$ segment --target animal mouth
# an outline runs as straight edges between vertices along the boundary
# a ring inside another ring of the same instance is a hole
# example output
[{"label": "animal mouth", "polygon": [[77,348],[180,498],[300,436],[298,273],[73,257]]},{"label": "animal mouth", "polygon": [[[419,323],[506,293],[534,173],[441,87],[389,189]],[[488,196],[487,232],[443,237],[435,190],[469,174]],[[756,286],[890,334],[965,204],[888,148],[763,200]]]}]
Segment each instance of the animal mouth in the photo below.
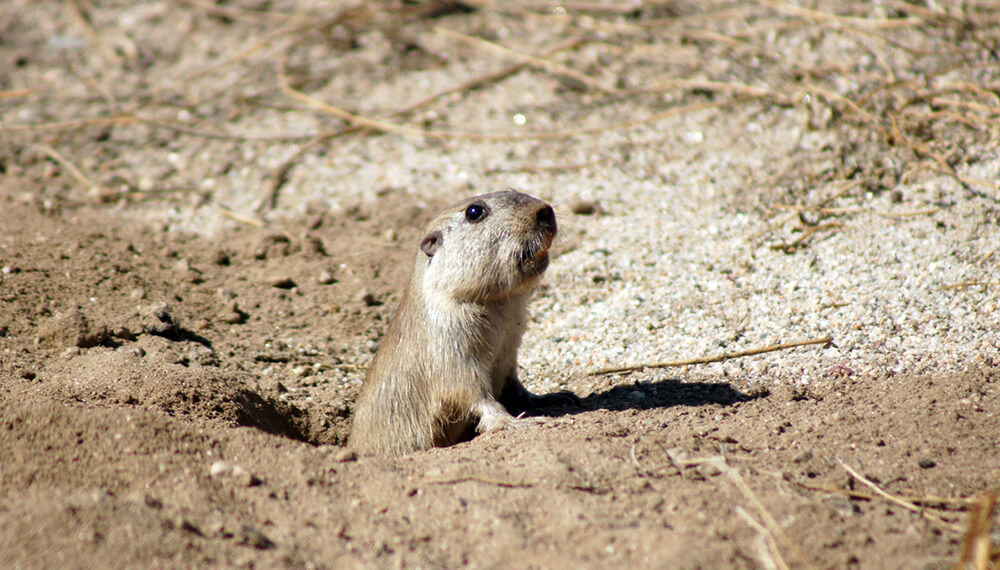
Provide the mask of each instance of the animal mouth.
[{"label": "animal mouth", "polygon": [[532,276],[540,274],[547,268],[549,260],[548,254],[554,239],[554,233],[550,231],[545,231],[533,239],[527,241],[521,255],[521,264],[522,272],[528,276]]},{"label": "animal mouth", "polygon": [[547,233],[542,236],[540,241],[535,248],[535,252],[533,257],[536,262],[547,259],[549,250],[553,241],[553,237],[551,233]]}]

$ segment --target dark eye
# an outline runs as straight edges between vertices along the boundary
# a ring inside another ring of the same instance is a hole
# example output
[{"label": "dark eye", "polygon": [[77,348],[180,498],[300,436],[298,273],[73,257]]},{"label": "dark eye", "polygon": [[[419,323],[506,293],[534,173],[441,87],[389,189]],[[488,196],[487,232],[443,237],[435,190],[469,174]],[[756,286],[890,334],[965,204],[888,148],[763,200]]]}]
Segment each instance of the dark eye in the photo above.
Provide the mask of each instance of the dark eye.
[{"label": "dark eye", "polygon": [[466,219],[471,222],[475,222],[480,220],[485,217],[487,212],[485,205],[477,203],[468,206],[465,212]]}]

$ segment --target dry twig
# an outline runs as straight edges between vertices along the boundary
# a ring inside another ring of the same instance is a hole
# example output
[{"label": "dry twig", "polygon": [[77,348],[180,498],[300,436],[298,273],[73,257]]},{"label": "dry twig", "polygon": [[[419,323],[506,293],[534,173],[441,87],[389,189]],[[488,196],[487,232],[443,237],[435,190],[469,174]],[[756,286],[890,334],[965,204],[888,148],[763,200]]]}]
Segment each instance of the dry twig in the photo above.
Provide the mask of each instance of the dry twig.
[{"label": "dry twig", "polygon": [[774,345],[770,345],[749,350],[732,353],[725,353],[720,355],[682,360],[661,362],[600,369],[588,372],[583,376],[593,376],[638,371],[638,370],[674,367],[711,363],[761,354],[798,347],[819,344],[828,344],[832,341],[831,337],[822,337],[824,338],[806,340]]},{"label": "dry twig", "polygon": [[946,520],[909,501],[905,500],[886,491],[848,465],[844,461],[837,459],[838,463],[853,477],[860,482],[870,488],[879,496],[910,511],[917,513],[922,517],[949,530],[956,532],[962,532],[962,527]]},{"label": "dry twig", "polygon": [[[896,495],[901,499],[919,505],[930,507],[938,507],[942,505],[958,505],[963,509],[970,505],[977,503],[981,499],[974,497],[944,497],[935,495],[915,496]],[[853,498],[871,501],[881,497],[878,495],[854,489],[845,489],[837,487],[833,487],[806,482],[796,482],[798,486],[809,490],[844,495]]]}]

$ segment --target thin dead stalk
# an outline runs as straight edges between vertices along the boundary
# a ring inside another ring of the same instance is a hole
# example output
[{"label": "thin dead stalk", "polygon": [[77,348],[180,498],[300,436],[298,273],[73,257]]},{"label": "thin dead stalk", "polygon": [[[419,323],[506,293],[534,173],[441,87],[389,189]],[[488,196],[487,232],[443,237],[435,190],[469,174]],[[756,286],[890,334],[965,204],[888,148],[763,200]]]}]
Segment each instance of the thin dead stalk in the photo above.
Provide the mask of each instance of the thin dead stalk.
[{"label": "thin dead stalk", "polygon": [[756,0],[760,4],[772,8],[785,14],[802,18],[849,27],[855,27],[865,29],[877,29],[881,30],[902,28],[923,24],[923,19],[914,17],[908,18],[879,19],[841,16],[817,10],[804,8],[776,0]]},{"label": "thin dead stalk", "polygon": [[110,191],[97,184],[92,178],[70,160],[50,146],[42,144],[32,144],[31,147],[36,149],[48,156],[63,167],[84,189],[88,194],[100,196],[110,194]]},{"label": "thin dead stalk", "polygon": [[839,228],[845,225],[836,221],[826,223],[807,226],[802,230],[802,234],[795,239],[789,242],[775,244],[770,246],[771,250],[779,250],[788,253],[794,253],[814,234],[821,231]]},{"label": "thin dead stalk", "polygon": [[435,139],[455,139],[497,141],[544,140],[560,139],[601,133],[613,130],[626,129],[642,124],[654,123],[675,116],[705,110],[726,107],[758,98],[747,96],[718,101],[679,106],[644,118],[620,121],[598,126],[558,131],[540,131],[518,134],[502,134],[450,131],[425,130],[401,125],[356,114],[317,99],[291,87],[283,65],[279,62],[278,75],[282,92],[288,97],[305,104],[316,110],[336,117],[354,126],[363,127],[376,131],[409,137]]},{"label": "thin dead stalk", "polygon": [[955,289],[978,286],[983,286],[987,287],[994,286],[1000,286],[1000,281],[965,281],[967,282],[962,282],[950,284],[940,287],[941,291],[951,290]]},{"label": "thin dead stalk", "polygon": [[102,40],[101,35],[97,33],[86,16],[81,10],[76,0],[67,0],[65,6],[72,19],[82,28],[89,42],[96,48],[102,59],[109,64],[116,65],[121,62],[121,57],[117,54]]},{"label": "thin dead stalk", "polygon": [[530,488],[535,487],[535,483],[525,482],[509,481],[474,475],[470,475],[444,479],[430,479],[423,481],[428,484],[438,484],[449,485],[467,482],[477,482],[507,488]]},{"label": "thin dead stalk", "polygon": [[[900,498],[911,503],[927,507],[945,505],[957,505],[963,508],[977,503],[980,499],[976,497],[944,497],[935,495],[917,496],[910,496],[896,495]],[[843,495],[852,498],[871,501],[881,497],[873,493],[852,489],[846,489],[804,482],[798,482],[797,486],[813,491]]]},{"label": "thin dead stalk", "polygon": [[468,35],[442,27],[436,27],[435,32],[443,36],[452,38],[484,49],[500,56],[512,58],[525,65],[540,69],[598,91],[610,94],[622,93],[620,89],[605,85],[599,81],[584,74],[551,60],[518,52],[484,39]]},{"label": "thin dead stalk", "polygon": [[844,461],[837,459],[838,463],[853,477],[860,482],[871,489],[879,496],[903,508],[919,514],[923,518],[954,532],[962,532],[962,527],[946,520],[909,501],[905,500],[886,491],[862,475],[856,470],[848,465]]},{"label": "thin dead stalk", "polygon": [[782,557],[778,547],[778,541],[802,563],[802,567],[811,567],[806,556],[798,546],[791,540],[737,470],[728,464],[723,456],[710,458],[708,462],[725,474],[750,504],[758,513],[767,531],[767,539],[774,544],[771,554],[782,568],[788,568],[787,564]]},{"label": "thin dead stalk", "polygon": [[820,344],[829,344],[833,339],[828,336],[822,338],[806,340],[774,345],[770,345],[749,350],[712,356],[674,361],[658,362],[618,367],[604,368],[588,372],[583,376],[594,376],[637,371],[647,369],[653,369],[685,366],[718,362],[804,346]]},{"label": "thin dead stalk", "polygon": [[969,520],[962,543],[962,552],[959,564],[956,566],[956,570],[963,570],[970,567],[975,570],[986,570],[995,569],[1000,561],[1000,552],[994,550],[992,545],[991,534],[993,527],[993,516],[998,500],[998,494],[995,490],[985,494],[973,507],[970,512]]},{"label": "thin dead stalk", "polygon": [[744,520],[749,525],[757,531],[764,543],[764,551],[761,555],[768,567],[780,569],[784,570],[790,568],[781,555],[777,542],[772,534],[765,525],[758,521],[748,512],[740,506],[736,506],[734,510],[738,516]]},{"label": "thin dead stalk", "polygon": [[860,213],[869,213],[878,216],[890,219],[904,219],[933,214],[941,210],[937,207],[905,212],[883,212],[875,210],[871,208],[853,207],[835,208],[813,207],[782,204],[773,204],[771,208],[782,210],[791,210],[795,212],[811,212],[829,215],[838,215]]}]

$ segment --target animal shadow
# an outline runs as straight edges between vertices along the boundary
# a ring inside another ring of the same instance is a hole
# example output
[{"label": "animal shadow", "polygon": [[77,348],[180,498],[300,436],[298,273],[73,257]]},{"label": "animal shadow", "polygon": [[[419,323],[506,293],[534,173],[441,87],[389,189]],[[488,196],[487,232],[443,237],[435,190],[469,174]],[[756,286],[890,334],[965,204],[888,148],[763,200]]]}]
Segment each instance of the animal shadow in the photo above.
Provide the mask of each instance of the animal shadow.
[{"label": "animal shadow", "polygon": [[528,413],[533,415],[554,417],[602,409],[615,411],[632,410],[644,410],[677,406],[685,406],[694,407],[712,404],[728,406],[741,402],[751,401],[768,395],[766,391],[747,393],[740,392],[727,383],[694,382],[686,383],[673,378],[654,382],[640,382],[615,386],[605,391],[591,394],[584,398],[576,398],[574,403],[569,397],[558,400],[544,399]]}]

